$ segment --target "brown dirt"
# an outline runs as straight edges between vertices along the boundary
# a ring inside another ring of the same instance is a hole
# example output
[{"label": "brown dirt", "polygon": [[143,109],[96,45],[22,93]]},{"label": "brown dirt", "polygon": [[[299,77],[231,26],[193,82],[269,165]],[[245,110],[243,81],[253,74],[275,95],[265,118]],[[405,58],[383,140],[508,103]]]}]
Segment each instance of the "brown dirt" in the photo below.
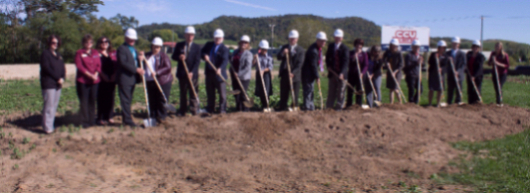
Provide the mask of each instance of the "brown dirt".
[{"label": "brown dirt", "polygon": [[[530,125],[530,111],[522,108],[485,105],[452,106],[447,108],[419,107],[412,105],[394,105],[371,110],[353,109],[340,112],[331,111],[299,112],[295,113],[281,112],[268,114],[256,113],[236,113],[205,118],[194,117],[172,118],[167,125],[153,128],[132,130],[116,127],[99,127],[72,133],[60,132],[47,136],[36,134],[8,123],[4,123],[4,132],[14,134],[0,141],[1,157],[0,192],[226,192],[348,192],[396,192],[404,189],[397,184],[401,181],[420,186],[424,191],[429,190],[440,192],[463,192],[470,187],[456,186],[440,186],[428,178],[434,173],[458,171],[447,163],[463,153],[451,148],[450,142],[489,140],[520,132]],[[21,159],[10,159],[9,139],[13,140],[16,147],[27,151],[33,143],[37,147]],[[22,144],[24,136],[31,138],[30,144]]]}]

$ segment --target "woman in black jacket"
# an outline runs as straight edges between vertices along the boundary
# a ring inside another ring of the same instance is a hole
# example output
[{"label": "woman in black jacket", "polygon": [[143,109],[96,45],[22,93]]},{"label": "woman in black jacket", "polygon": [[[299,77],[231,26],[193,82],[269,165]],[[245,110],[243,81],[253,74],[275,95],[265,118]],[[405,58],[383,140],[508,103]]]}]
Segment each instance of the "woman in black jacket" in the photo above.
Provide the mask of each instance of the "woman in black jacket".
[{"label": "woman in black jacket", "polygon": [[56,35],[52,35],[48,38],[47,45],[48,49],[44,50],[41,56],[40,65],[40,79],[43,99],[42,124],[43,129],[48,135],[54,131],[54,123],[55,115],[58,105],[60,98],[61,93],[61,89],[65,79],[65,65],[63,59],[57,50],[61,44],[60,38]]},{"label": "woman in black jacket", "polygon": [[100,54],[101,64],[101,71],[100,76],[101,80],[99,84],[97,96],[97,124],[101,125],[110,124],[114,124],[113,115],[114,117],[114,108],[116,88],[117,64],[117,58],[116,51],[112,47],[110,40],[104,36],[98,40],[96,44],[96,48]]},{"label": "woman in black jacket", "polygon": [[[480,41],[474,40],[472,47],[472,51],[468,51],[466,58],[468,59],[467,64],[467,78],[468,100],[468,104],[472,104],[476,103],[480,101],[479,95],[481,94],[481,90],[483,74],[483,65],[485,61],[485,56],[480,52],[481,46]],[[476,86],[476,91],[473,83],[474,82]]]}]

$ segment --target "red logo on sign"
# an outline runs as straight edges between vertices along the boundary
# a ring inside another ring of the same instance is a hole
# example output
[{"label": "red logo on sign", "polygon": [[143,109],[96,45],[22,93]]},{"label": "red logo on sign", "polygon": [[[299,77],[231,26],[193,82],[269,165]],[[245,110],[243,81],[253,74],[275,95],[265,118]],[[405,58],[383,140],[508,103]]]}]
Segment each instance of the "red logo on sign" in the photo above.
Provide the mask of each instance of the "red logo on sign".
[{"label": "red logo on sign", "polygon": [[417,39],[417,31],[415,30],[398,30],[395,32],[395,36],[392,38],[398,39],[401,44],[410,44],[415,40]]}]

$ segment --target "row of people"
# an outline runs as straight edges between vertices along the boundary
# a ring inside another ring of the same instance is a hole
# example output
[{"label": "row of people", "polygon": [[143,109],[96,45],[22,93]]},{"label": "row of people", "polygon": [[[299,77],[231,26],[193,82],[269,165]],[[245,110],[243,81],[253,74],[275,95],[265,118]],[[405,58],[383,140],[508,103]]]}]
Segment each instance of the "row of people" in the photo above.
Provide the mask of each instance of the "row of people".
[{"label": "row of people", "polygon": [[[258,54],[254,55],[249,50],[250,38],[245,34],[238,43],[238,49],[231,54],[223,42],[225,33],[219,28],[214,33],[214,40],[205,44],[202,48],[194,42],[195,29],[190,26],[185,29],[185,40],[176,44],[171,57],[161,51],[164,42],[159,37],[154,38],[150,52],[144,53],[134,48],[137,37],[135,29],[127,29],[125,33],[125,42],[115,52],[108,37],[99,37],[94,50],[92,36],[87,35],[82,38],[83,48],[76,52],[75,63],[77,68],[76,86],[80,104],[80,115],[83,127],[89,127],[95,124],[112,124],[114,97],[116,85],[119,93],[123,124],[135,127],[131,112],[132,97],[136,84],[145,79],[150,104],[151,116],[161,122],[168,116],[164,108],[165,96],[169,97],[173,80],[171,72],[171,59],[178,62],[176,75],[180,90],[180,107],[179,114],[184,115],[189,111],[194,115],[199,113],[200,102],[197,93],[198,89],[199,67],[201,60],[205,61],[205,79],[207,98],[206,111],[211,113],[215,111],[216,103],[216,91],[219,96],[219,113],[227,113],[227,71],[229,67],[232,84],[232,89],[241,92],[235,96],[237,110],[249,111],[248,107],[244,105],[249,99],[245,97],[250,83],[252,66],[257,67],[255,95],[261,98],[263,108],[268,107],[269,97],[273,94],[272,83],[273,59],[268,53],[269,46],[266,40],[260,41]],[[318,32],[315,42],[307,50],[298,45],[299,33],[294,29],[288,34],[289,43],[282,46],[276,57],[281,61],[279,69],[280,87],[280,98],[278,110],[287,110],[289,98],[299,99],[300,85],[303,91],[303,110],[315,110],[313,85],[320,80],[320,73],[327,67],[329,81],[326,107],[340,110],[353,104],[353,94],[356,98],[355,104],[361,105],[365,95],[367,104],[371,107],[375,106],[375,101],[381,101],[381,89],[383,68],[387,69],[386,87],[390,90],[390,102],[394,103],[395,96],[400,101],[405,100],[399,85],[405,73],[408,89],[408,102],[417,103],[423,89],[419,78],[424,58],[420,53],[420,43],[417,39],[412,45],[412,51],[403,55],[399,49],[398,39],[392,39],[388,50],[382,53],[380,46],[372,46],[368,52],[363,51],[364,41],[360,39],[354,39],[352,52],[343,42],[344,32],[338,28],[334,34],[334,41],[328,45],[327,52],[322,52],[328,38],[324,32]],[[437,92],[437,104],[440,104],[446,77],[448,81],[448,103],[457,102],[462,102],[462,96],[456,91],[461,88],[465,72],[467,72],[469,103],[478,103],[482,82],[482,71],[485,58],[480,52],[481,43],[475,40],[471,51],[466,54],[459,49],[460,38],[454,37],[451,51],[446,50],[447,44],[443,41],[439,41],[437,51],[431,54],[428,61],[429,104],[431,104],[434,92]],[[61,88],[65,78],[64,62],[57,50],[60,45],[60,38],[52,34],[48,40],[48,49],[43,52],[41,59],[41,84],[44,99],[43,118],[43,127],[46,132],[53,132],[53,120],[60,96]],[[501,104],[500,89],[506,80],[508,66],[508,55],[503,51],[501,43],[497,43],[489,63],[496,65],[500,84],[495,86],[498,96],[497,103]],[[291,107],[298,107],[297,100],[291,100]],[[155,79],[160,83],[162,92],[158,90]],[[477,92],[473,92],[473,85],[476,85]]]}]

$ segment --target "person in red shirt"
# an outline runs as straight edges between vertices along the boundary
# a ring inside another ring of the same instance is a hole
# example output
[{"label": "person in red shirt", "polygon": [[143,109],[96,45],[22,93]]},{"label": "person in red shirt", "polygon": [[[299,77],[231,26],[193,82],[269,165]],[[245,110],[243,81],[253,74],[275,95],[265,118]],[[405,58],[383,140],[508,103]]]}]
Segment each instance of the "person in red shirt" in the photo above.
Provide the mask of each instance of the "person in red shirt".
[{"label": "person in red shirt", "polygon": [[95,117],[96,99],[98,87],[98,83],[100,82],[101,64],[100,56],[98,50],[92,49],[93,43],[91,35],[85,35],[82,40],[83,48],[77,51],[75,58],[75,63],[77,68],[76,79],[76,87],[77,93],[80,103],[80,110],[81,124],[85,129],[94,125],[96,120]]},{"label": "person in red shirt", "polygon": [[509,57],[507,53],[503,51],[503,46],[502,42],[497,42],[495,45],[495,50],[491,55],[488,64],[491,66],[495,66],[497,67],[498,79],[494,71],[493,73],[493,77],[492,79],[494,84],[494,88],[496,93],[496,101],[499,106],[502,106],[502,88],[507,78],[509,66]]},{"label": "person in red shirt", "polygon": [[[483,64],[485,61],[485,56],[481,52],[481,41],[475,40],[472,45],[472,50],[468,52],[466,57],[468,61],[467,62],[467,71],[468,71],[467,75],[468,103],[472,104],[476,103],[480,101],[479,96],[477,93],[480,94],[481,90],[483,75]],[[474,90],[473,82],[475,83],[477,90]]]}]

